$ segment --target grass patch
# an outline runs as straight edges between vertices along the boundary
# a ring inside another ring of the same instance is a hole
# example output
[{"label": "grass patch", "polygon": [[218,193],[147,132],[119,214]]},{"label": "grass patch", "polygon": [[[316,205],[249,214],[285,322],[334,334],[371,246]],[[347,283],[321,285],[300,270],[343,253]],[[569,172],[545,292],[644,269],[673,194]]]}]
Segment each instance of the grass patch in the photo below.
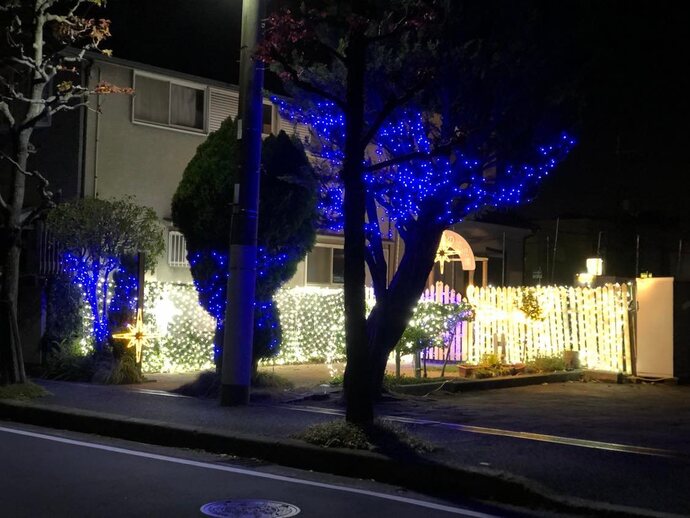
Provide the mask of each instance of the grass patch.
[{"label": "grass patch", "polygon": [[209,370],[199,374],[196,379],[171,391],[172,392],[192,397],[213,399],[219,397],[220,391],[220,377],[215,370]]},{"label": "grass patch", "polygon": [[252,381],[252,388],[289,390],[294,388],[294,384],[286,378],[272,372],[259,371]]},{"label": "grass patch", "polygon": [[399,385],[410,385],[440,382],[457,379],[457,377],[421,377],[419,378],[411,376],[401,375],[398,379],[395,375],[385,374],[383,382],[383,386],[387,389],[391,389]]},{"label": "grass patch", "polygon": [[0,386],[0,399],[25,400],[33,399],[50,395],[50,393],[42,387],[31,382],[20,384],[13,384]]},{"label": "grass patch", "polygon": [[344,374],[340,374],[333,376],[327,383],[331,386],[338,386],[343,385],[344,379]]},{"label": "grass patch", "polygon": [[[214,370],[210,370],[200,373],[196,379],[172,391],[179,394],[193,397],[211,399],[220,397],[221,376]],[[293,383],[285,378],[276,374],[268,372],[258,372],[256,376],[252,381],[252,390],[262,390],[266,392],[273,391],[282,391],[294,388]]]},{"label": "grass patch", "polygon": [[377,419],[371,427],[364,428],[342,420],[338,420],[311,426],[293,437],[314,445],[331,448],[343,448],[374,451],[390,454],[411,453],[415,454],[434,451],[435,447],[429,443],[410,435],[406,430],[394,424]]}]

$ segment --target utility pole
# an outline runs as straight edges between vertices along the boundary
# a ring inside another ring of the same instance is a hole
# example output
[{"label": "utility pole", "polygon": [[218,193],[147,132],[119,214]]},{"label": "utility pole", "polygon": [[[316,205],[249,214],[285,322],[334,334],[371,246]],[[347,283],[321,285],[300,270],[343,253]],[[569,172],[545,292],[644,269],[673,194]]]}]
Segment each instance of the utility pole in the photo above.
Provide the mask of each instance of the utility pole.
[{"label": "utility pole", "polygon": [[559,228],[560,221],[560,217],[558,217],[556,223],[554,240],[553,249],[553,254],[551,264],[551,282],[553,285],[555,276],[556,264],[556,258],[558,242]]},{"label": "utility pole", "polygon": [[240,142],[239,182],[235,187],[236,203],[233,208],[230,240],[229,267],[222,362],[220,400],[221,406],[236,406],[248,404],[252,369],[252,356],[256,271],[259,189],[263,103],[262,93],[263,83],[263,64],[253,59],[252,55],[262,35],[262,22],[265,11],[265,0],[242,0],[242,24],[241,28],[239,113],[237,138]]}]

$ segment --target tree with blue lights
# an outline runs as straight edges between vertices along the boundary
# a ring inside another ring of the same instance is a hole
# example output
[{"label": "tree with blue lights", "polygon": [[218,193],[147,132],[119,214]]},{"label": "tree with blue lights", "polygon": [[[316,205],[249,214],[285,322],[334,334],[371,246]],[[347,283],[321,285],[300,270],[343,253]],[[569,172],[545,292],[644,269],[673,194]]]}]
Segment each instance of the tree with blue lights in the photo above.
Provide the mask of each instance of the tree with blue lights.
[{"label": "tree with blue lights", "polygon": [[[317,186],[313,171],[299,142],[282,132],[268,137],[263,141],[259,215],[255,326],[253,350],[254,368],[259,359],[277,354],[281,336],[277,309],[272,299],[278,288],[294,275],[297,265],[311,248],[315,239]],[[172,202],[173,221],[185,236],[191,271],[201,304],[217,323],[215,346],[216,361],[220,362],[227,289],[227,246],[232,209],[233,187],[237,180],[238,153],[235,121],[229,119],[199,147],[185,170]]]},{"label": "tree with blue lights", "polygon": [[[448,226],[485,208],[519,204],[532,194],[536,184],[566,155],[573,145],[571,137],[550,131],[555,82],[545,80],[561,71],[552,62],[530,53],[542,35],[539,17],[511,6],[478,7],[461,1],[444,11],[433,1],[392,1],[373,3],[358,2],[330,7],[320,2],[307,2],[305,7],[278,11],[268,18],[266,39],[258,53],[284,80],[292,99],[281,103],[283,114],[311,127],[314,137],[311,151],[338,171],[323,202],[331,215],[342,215],[345,243],[345,306],[347,367],[345,375],[346,418],[353,423],[370,424],[373,418],[373,400],[380,390],[387,359],[402,334],[425,285],[442,232]],[[404,254],[390,283],[378,217],[381,209],[394,223],[405,244]],[[367,318],[364,301],[365,262],[370,269],[377,303]]]},{"label": "tree with blue lights", "polygon": [[123,199],[108,200],[88,198],[62,204],[51,211],[48,217],[48,226],[62,253],[62,266],[65,272],[82,291],[84,305],[89,309],[92,325],[94,351],[98,354],[110,352],[110,339],[113,329],[113,313],[124,313],[125,318],[133,318],[136,307],[137,276],[125,267],[128,258],[144,252],[146,260],[146,269],[152,271],[164,247],[161,227],[154,209],[137,205],[130,196]]}]

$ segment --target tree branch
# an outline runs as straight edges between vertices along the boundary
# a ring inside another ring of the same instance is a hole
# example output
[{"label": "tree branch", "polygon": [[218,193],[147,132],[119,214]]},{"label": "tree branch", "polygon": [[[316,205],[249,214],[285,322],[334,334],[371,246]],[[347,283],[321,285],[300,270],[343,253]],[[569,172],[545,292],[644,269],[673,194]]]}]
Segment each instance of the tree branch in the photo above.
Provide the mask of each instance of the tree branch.
[{"label": "tree branch", "polygon": [[380,127],[396,108],[400,107],[415,96],[420,91],[427,79],[425,78],[420,80],[410,88],[405,91],[405,93],[398,97],[394,97],[388,100],[362,139],[362,144],[366,145],[371,142]]},{"label": "tree branch", "polygon": [[15,120],[11,112],[8,104],[4,101],[3,101],[1,102],[0,103],[0,114],[2,114],[6,119],[11,127],[15,125]]},{"label": "tree branch", "polygon": [[381,237],[381,233],[375,201],[372,196],[367,196],[366,201],[366,209],[368,222],[370,226],[375,226],[369,237],[369,247],[366,248],[367,252],[367,262],[369,266],[376,295],[383,294],[386,288],[386,275],[387,267],[383,251]]},{"label": "tree branch", "polygon": [[316,86],[312,83],[304,80],[299,77],[299,74],[295,68],[291,66],[283,56],[275,55],[274,58],[290,76],[292,82],[298,87],[306,91],[322,97],[332,102],[345,112],[346,108],[346,103],[338,97]]},{"label": "tree branch", "polygon": [[390,167],[415,159],[430,159],[439,156],[450,155],[455,146],[454,142],[435,147],[431,152],[418,151],[402,155],[370,165],[364,166],[365,171],[369,173],[375,172]]},{"label": "tree branch", "polygon": [[346,56],[345,56],[339,52],[334,48],[320,40],[316,40],[316,44],[323,49],[329,54],[334,57],[338,60],[343,64],[345,64],[347,60]]}]

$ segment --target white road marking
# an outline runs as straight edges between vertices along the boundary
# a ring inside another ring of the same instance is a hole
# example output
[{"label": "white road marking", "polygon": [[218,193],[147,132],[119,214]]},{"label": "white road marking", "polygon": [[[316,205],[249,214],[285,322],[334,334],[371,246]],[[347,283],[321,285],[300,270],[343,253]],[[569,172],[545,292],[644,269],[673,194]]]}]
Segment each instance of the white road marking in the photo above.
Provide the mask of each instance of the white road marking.
[{"label": "white road marking", "polygon": [[[441,427],[463,432],[500,436],[580,447],[635,454],[688,460],[688,455],[681,452],[655,448],[574,438],[539,433],[515,431],[502,429],[459,424],[439,421],[385,415],[381,415],[380,419],[408,424],[428,425]],[[280,408],[289,409],[299,411],[331,415],[343,416],[344,412],[337,410],[306,406],[281,405]]]},{"label": "white road marking", "polygon": [[189,396],[183,395],[170,392],[162,390],[148,389],[128,389],[129,392],[134,392],[152,395],[156,395],[160,396],[178,398],[192,398]]},{"label": "white road marking", "polygon": [[87,442],[17,429],[0,426],[0,432],[9,433],[66,444],[161,461],[249,476],[285,482],[362,495],[394,501],[472,518],[499,518],[493,515],[421,500],[360,489],[306,480],[285,476],[254,471],[248,469],[178,458],[169,456]]}]

